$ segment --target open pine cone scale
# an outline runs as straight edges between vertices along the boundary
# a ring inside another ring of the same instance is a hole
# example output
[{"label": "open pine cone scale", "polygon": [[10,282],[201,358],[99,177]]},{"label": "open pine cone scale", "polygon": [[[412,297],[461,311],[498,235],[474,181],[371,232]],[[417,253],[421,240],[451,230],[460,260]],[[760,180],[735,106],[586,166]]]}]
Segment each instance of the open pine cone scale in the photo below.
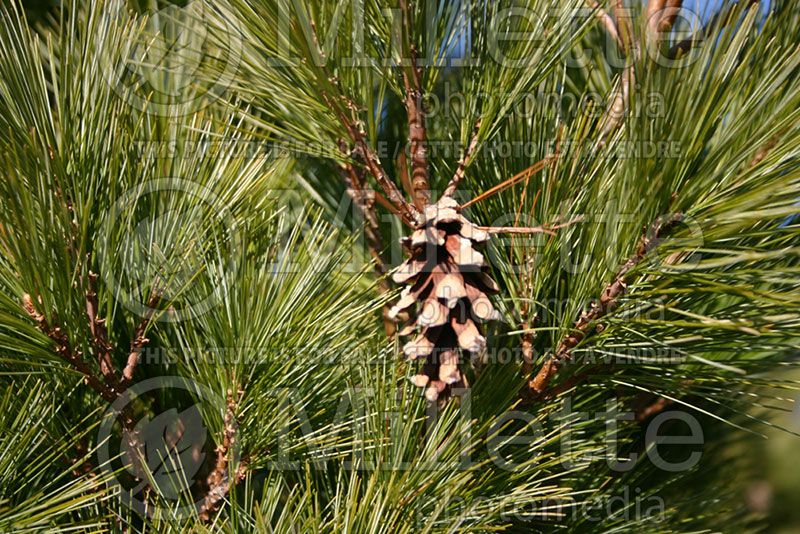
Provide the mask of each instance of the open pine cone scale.
[{"label": "open pine cone scale", "polygon": [[411,359],[426,358],[420,372],[411,378],[414,385],[426,389],[425,394],[429,401],[436,401],[452,387],[467,387],[461,367],[470,353],[479,353],[485,346],[486,342],[479,323],[498,318],[488,296],[497,292],[499,288],[489,275],[486,260],[475,248],[488,240],[489,234],[471,223],[458,212],[456,200],[445,196],[435,204],[429,205],[424,212],[424,222],[411,235],[400,240],[411,256],[393,273],[393,280],[399,284],[407,284],[398,301],[389,312],[391,318],[396,318],[402,311],[417,305],[418,313],[400,332],[401,336],[417,335],[403,346],[404,355]]}]

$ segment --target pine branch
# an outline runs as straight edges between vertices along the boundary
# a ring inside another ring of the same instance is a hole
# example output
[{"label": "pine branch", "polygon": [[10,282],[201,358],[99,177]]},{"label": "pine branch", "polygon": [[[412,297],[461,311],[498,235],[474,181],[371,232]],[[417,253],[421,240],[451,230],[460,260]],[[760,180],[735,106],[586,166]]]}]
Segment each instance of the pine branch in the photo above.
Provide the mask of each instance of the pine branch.
[{"label": "pine branch", "polygon": [[[420,213],[415,206],[407,202],[400,191],[388,176],[383,168],[377,155],[367,142],[362,131],[342,113],[330,106],[335,111],[356,147],[363,156],[366,167],[386,194],[387,198],[395,208],[405,223],[411,226],[415,226],[420,218]],[[326,97],[326,101],[330,104],[330,99]]]},{"label": "pine branch", "polygon": [[[124,394],[124,389],[116,379],[116,373],[103,374],[103,380],[95,376],[79,350],[72,348],[67,335],[57,323],[49,324],[43,314],[38,311],[31,296],[27,293],[22,296],[22,307],[34,321],[39,329],[55,343],[55,353],[83,376],[85,383],[103,399],[110,404],[114,404]],[[139,479],[146,480],[146,469],[139,454],[145,449],[139,438],[139,434],[136,427],[137,421],[130,405],[126,402],[119,412],[120,421],[126,437],[126,443],[133,469]],[[87,296],[88,309],[90,316],[90,324],[96,324],[96,296]],[[102,340],[100,330],[95,328],[98,338]]]},{"label": "pine branch", "polygon": [[[237,484],[243,480],[247,473],[247,465],[245,461],[240,461],[232,480],[229,474],[229,455],[234,448],[236,443],[238,427],[235,416],[239,400],[234,400],[233,393],[230,389],[227,393],[226,411],[224,418],[223,441],[215,450],[217,457],[215,467],[206,479],[208,489],[199,507],[198,516],[202,521],[207,522],[211,519],[212,514],[217,510],[230,491],[233,485]],[[240,400],[243,392],[239,390],[238,396]]]},{"label": "pine branch", "polygon": [[[407,224],[414,226],[420,221],[420,213],[415,206],[407,202],[400,191],[388,176],[381,164],[378,156],[369,145],[362,131],[355,120],[350,120],[345,111],[341,109],[336,98],[332,98],[323,91],[322,96],[329,109],[333,111],[348,134],[351,140],[363,156],[368,169],[399,213],[401,217]],[[312,37],[315,47],[319,47],[316,25],[312,22],[311,27]],[[357,109],[356,104],[342,94],[341,98],[347,102],[347,108],[352,111]],[[323,65],[322,69],[329,80],[336,80],[337,78],[328,72],[327,68]]]},{"label": "pine branch", "polygon": [[478,147],[478,134],[481,123],[480,117],[475,124],[470,142],[463,153],[453,177],[451,179],[443,194],[446,196],[452,196],[457,189],[460,182],[463,178],[467,167],[471,162]]},{"label": "pine branch", "polygon": [[[358,168],[351,164],[346,164],[343,169],[343,178],[347,187],[347,191],[364,220],[364,232],[367,246],[374,265],[375,274],[378,280],[378,289],[379,295],[386,295],[392,290],[386,275],[387,269],[382,253],[384,246],[374,205],[375,197],[371,197],[370,192],[366,190],[366,184],[362,169]],[[383,308],[383,316],[384,328],[388,336],[392,336],[396,330],[395,323],[387,316],[390,307],[387,303]],[[358,160],[358,155],[356,151],[351,157]]]},{"label": "pine branch", "polygon": [[26,293],[22,298],[22,307],[34,321],[41,332],[48,336],[55,344],[55,351],[57,355],[84,376],[84,381],[107,402],[112,403],[119,396],[113,384],[109,384],[98,379],[92,372],[88,364],[83,358],[81,351],[73,348],[70,343],[67,335],[57,323],[50,325],[42,313],[38,311],[30,295]]},{"label": "pine branch", "polygon": [[[655,222],[641,239],[636,252],[624,263],[615,276],[613,281],[604,288],[598,302],[593,303],[590,310],[581,314],[572,331],[560,343],[554,355],[547,358],[535,377],[528,382],[528,388],[536,398],[540,397],[546,390],[551,380],[565,362],[571,359],[571,351],[586,337],[591,334],[590,327],[616,307],[618,303],[618,298],[624,295],[627,290],[629,272],[643,260],[651,250],[659,244],[662,235],[684,218],[681,214],[674,214],[669,217],[660,219]],[[602,325],[596,325],[598,331],[602,331]]]},{"label": "pine branch", "polygon": [[427,150],[427,135],[423,102],[422,79],[422,68],[418,63],[418,53],[413,39],[411,15],[407,0],[400,0],[400,8],[403,14],[403,22],[405,30],[405,38],[410,57],[410,77],[408,70],[403,69],[403,79],[405,94],[405,105],[409,130],[408,137],[412,168],[411,176],[412,196],[414,204],[418,210],[422,210],[430,203],[431,197],[429,178]]},{"label": "pine branch", "polygon": [[[610,102],[600,122],[601,126],[601,131],[597,146],[602,147],[620,126],[630,103],[630,92],[635,83],[635,63],[640,53],[639,46],[634,37],[630,26],[631,22],[625,13],[624,0],[615,0],[614,10],[620,37],[621,48],[626,55],[626,64],[620,76],[619,81],[611,97]],[[653,1],[658,4],[658,0]]]},{"label": "pine branch", "polygon": [[136,328],[127,359],[120,382],[120,388],[124,391],[129,386],[132,381],[135,370],[140,360],[141,353],[145,345],[149,342],[148,338],[144,337],[144,333],[161,298],[160,292],[154,290],[149,299],[143,315]]},{"label": "pine branch", "polygon": [[618,47],[622,49],[623,45],[616,22],[614,20],[602,6],[595,0],[586,0],[586,4],[595,11],[595,15],[604,26],[606,31]]},{"label": "pine branch", "polygon": [[96,273],[89,271],[87,276],[88,280],[87,284],[88,286],[85,298],[86,304],[86,308],[93,345],[97,354],[99,369],[107,384],[118,385],[118,378],[112,361],[111,354],[113,348],[108,341],[106,321],[98,317],[98,301],[95,289],[95,283],[98,277]]},{"label": "pine branch", "polygon": [[[746,167],[751,168],[759,164],[778,143],[782,134],[779,132],[766,141],[756,152]],[[556,387],[546,392],[545,398],[551,398],[567,390],[596,372],[596,370],[590,370],[573,377]],[[637,420],[643,420],[659,412],[669,405],[672,401],[662,402],[666,400],[661,398],[651,406],[644,410],[642,414],[637,414]],[[557,367],[548,360],[545,364],[548,370],[543,369],[536,378],[544,379],[548,374],[557,372]],[[623,276],[633,266],[630,259],[623,267]],[[672,221],[668,220],[659,231],[664,231],[678,220]],[[655,243],[651,241],[645,245],[645,249],[641,257],[643,257]],[[675,0],[668,0],[672,7],[680,8],[680,2]],[[579,332],[580,339],[585,329],[581,328]],[[637,256],[643,251],[641,245]],[[668,258],[668,262],[672,262],[673,258]],[[602,324],[597,326],[602,329]],[[568,341],[572,338],[568,338],[564,341]],[[576,323],[576,328],[580,327]],[[584,323],[584,327],[589,325]],[[618,274],[617,281],[620,278]]]},{"label": "pine branch", "polygon": [[676,18],[682,7],[683,0],[666,0],[666,4],[661,16],[658,27],[658,30],[663,33],[669,32],[671,30]]}]

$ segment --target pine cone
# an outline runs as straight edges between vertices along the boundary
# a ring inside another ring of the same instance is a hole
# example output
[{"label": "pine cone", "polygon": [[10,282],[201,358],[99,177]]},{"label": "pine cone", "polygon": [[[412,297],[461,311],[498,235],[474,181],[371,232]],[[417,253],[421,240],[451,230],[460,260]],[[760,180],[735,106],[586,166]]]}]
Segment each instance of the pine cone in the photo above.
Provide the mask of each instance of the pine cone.
[{"label": "pine cone", "polygon": [[460,361],[463,353],[477,353],[485,347],[485,341],[478,323],[496,319],[496,313],[487,295],[498,292],[498,286],[487,273],[488,268],[482,255],[475,248],[475,244],[487,241],[490,235],[468,221],[456,210],[457,204],[451,197],[444,197],[435,204],[429,205],[424,212],[425,222],[409,236],[400,240],[411,256],[393,275],[394,282],[406,285],[399,300],[390,310],[389,316],[394,319],[404,310],[417,303],[421,304],[417,317],[400,331],[401,336],[417,335],[403,347],[404,355],[413,360],[426,357],[421,372],[411,379],[416,386],[426,388],[425,396],[431,401],[435,401],[451,387],[465,387]]}]

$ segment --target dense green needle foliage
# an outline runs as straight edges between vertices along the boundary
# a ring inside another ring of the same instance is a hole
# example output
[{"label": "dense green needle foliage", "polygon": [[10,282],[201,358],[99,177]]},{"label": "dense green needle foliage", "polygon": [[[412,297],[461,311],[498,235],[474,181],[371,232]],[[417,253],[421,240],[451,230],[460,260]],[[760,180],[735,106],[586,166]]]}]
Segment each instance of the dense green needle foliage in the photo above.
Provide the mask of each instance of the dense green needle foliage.
[{"label": "dense green needle foliage", "polygon": [[[625,10],[583,1],[399,0],[232,0],[167,4],[65,1],[32,20],[15,1],[0,10],[0,532],[691,532],[759,530],[764,519],[743,504],[743,484],[755,468],[750,446],[795,401],[800,321],[800,7],[792,1],[725,3],[700,40],[676,48],[692,32],[688,12],[653,40],[645,3],[631,2]],[[484,325],[485,350],[462,356],[468,385],[431,404],[408,379],[418,373],[381,313],[400,293],[387,274],[407,257],[399,238],[412,234],[422,173],[435,201],[452,185],[463,216],[494,233],[482,252],[500,289],[492,299],[498,318]],[[409,132],[424,126],[426,150],[417,152]],[[531,380],[556,361],[540,391]],[[625,110],[620,117],[608,111],[616,99]],[[544,231],[501,233],[500,226]],[[425,119],[414,124],[414,105]]]}]

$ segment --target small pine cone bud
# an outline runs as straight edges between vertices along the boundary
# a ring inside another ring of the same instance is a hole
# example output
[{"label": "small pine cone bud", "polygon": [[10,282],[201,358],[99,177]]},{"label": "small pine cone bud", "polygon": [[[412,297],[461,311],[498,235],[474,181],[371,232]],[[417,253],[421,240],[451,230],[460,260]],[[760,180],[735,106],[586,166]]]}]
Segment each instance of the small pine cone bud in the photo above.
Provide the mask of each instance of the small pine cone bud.
[{"label": "small pine cone bud", "polygon": [[602,333],[605,329],[605,325],[602,323],[598,323],[595,327],[596,332],[598,333]]}]

